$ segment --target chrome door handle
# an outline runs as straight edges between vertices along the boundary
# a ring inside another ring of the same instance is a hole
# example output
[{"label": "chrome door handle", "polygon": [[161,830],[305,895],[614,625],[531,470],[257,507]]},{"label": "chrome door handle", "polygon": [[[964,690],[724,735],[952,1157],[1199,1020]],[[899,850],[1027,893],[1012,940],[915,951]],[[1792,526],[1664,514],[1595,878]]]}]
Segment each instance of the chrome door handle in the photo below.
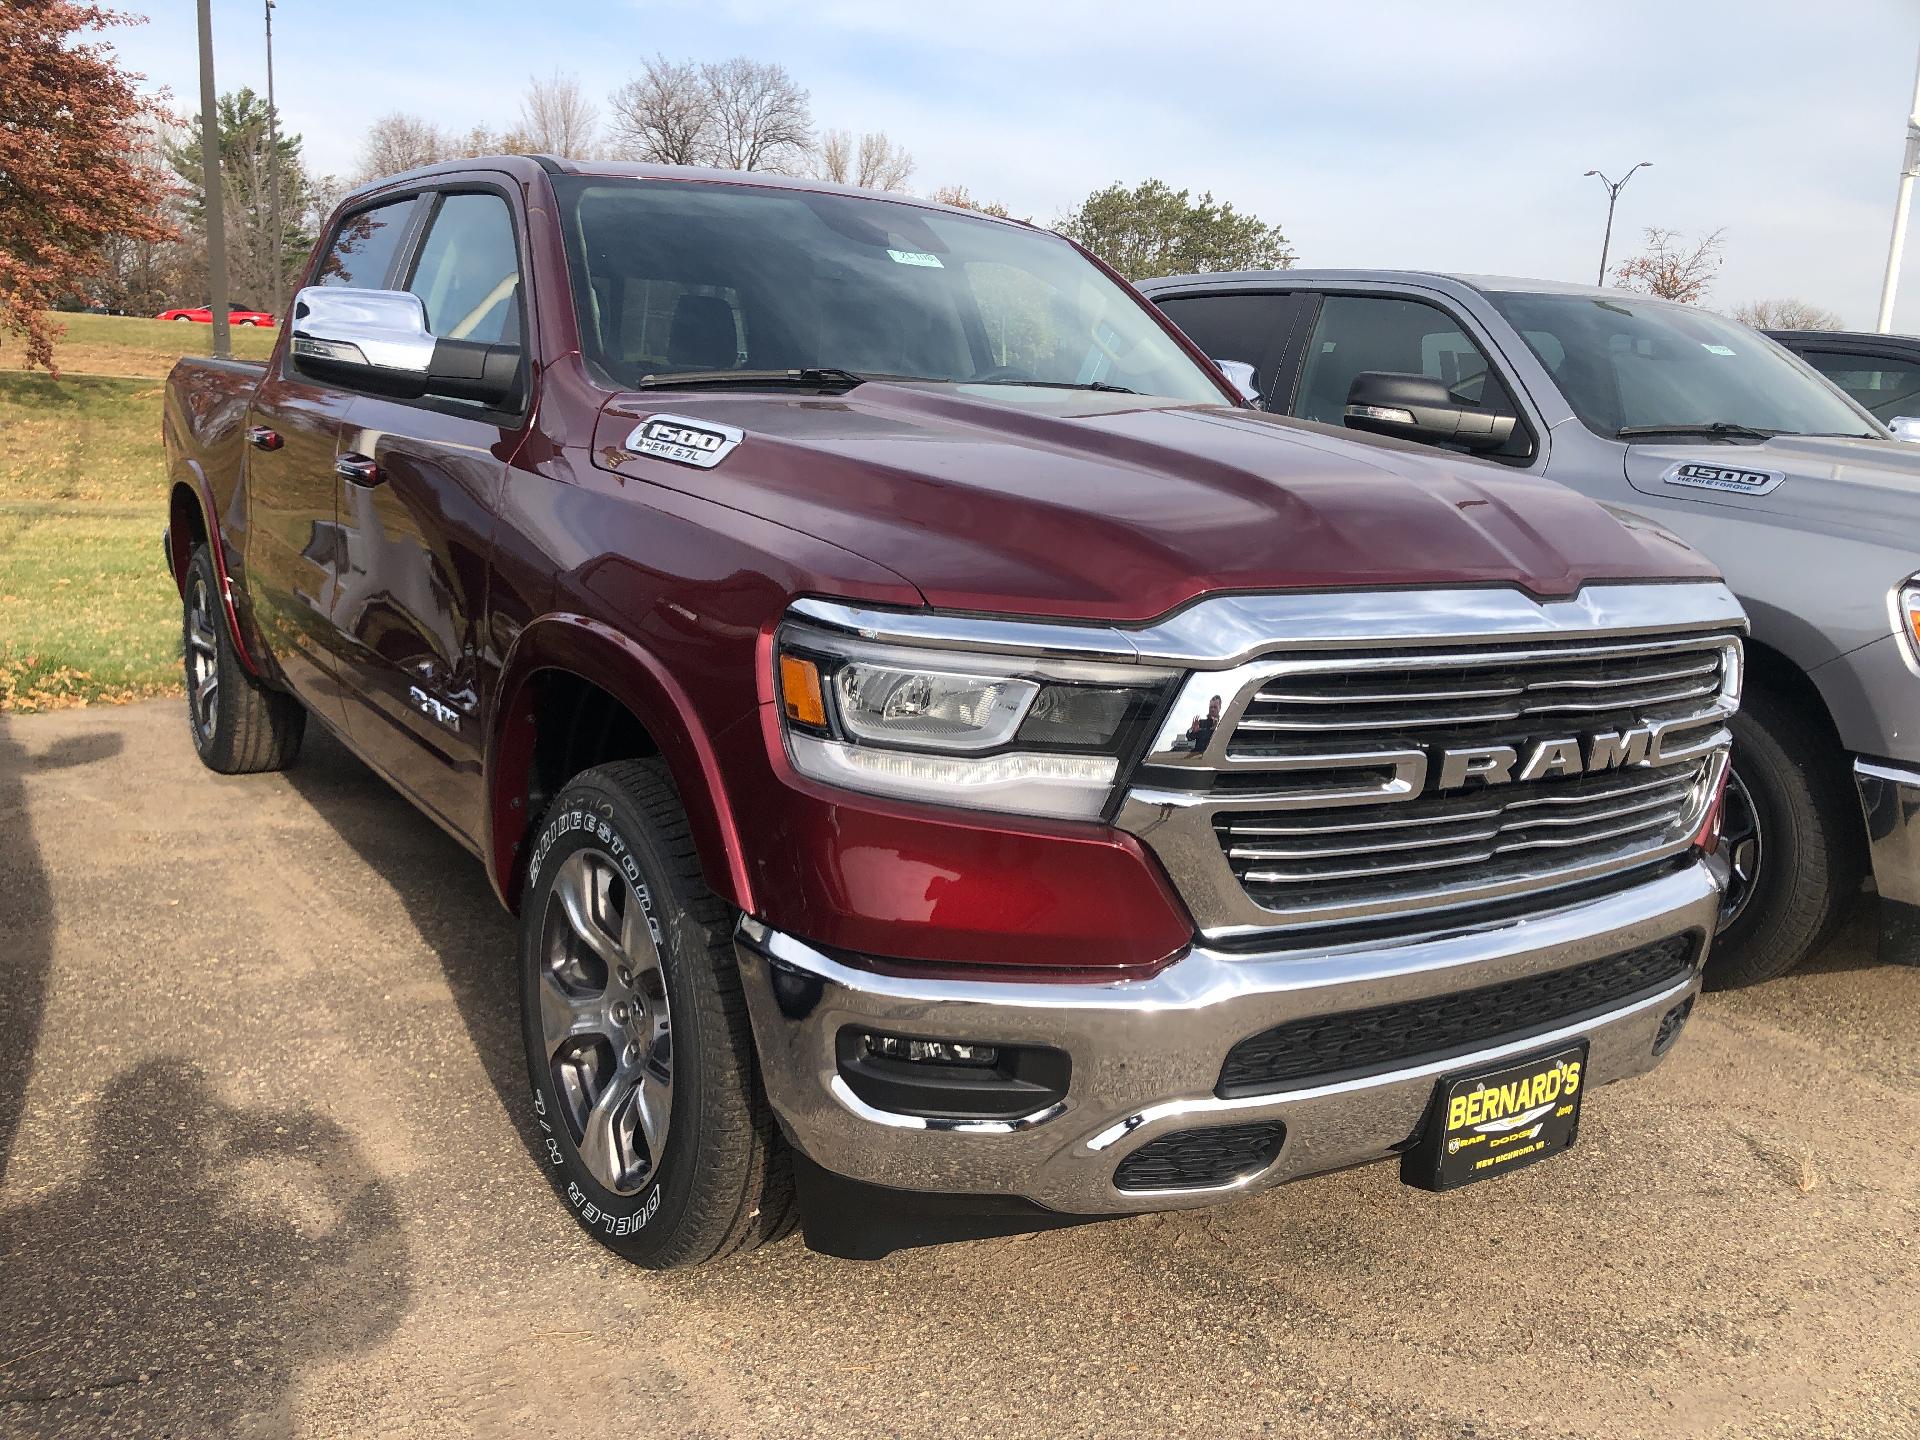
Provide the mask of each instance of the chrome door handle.
[{"label": "chrome door handle", "polygon": [[359,453],[348,453],[337,457],[335,464],[336,474],[352,483],[363,486],[375,486],[385,478],[384,473],[373,459]]}]

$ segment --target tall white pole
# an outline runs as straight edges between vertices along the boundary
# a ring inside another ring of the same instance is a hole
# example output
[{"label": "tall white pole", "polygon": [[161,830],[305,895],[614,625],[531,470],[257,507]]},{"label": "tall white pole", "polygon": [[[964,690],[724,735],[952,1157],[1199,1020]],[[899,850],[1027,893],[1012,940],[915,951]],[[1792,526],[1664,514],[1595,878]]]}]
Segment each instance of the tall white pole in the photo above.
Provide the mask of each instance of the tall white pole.
[{"label": "tall white pole", "polygon": [[1920,175],[1920,68],[1917,68],[1913,104],[1909,114],[1903,165],[1898,190],[1886,270],[1876,328],[1879,333],[1889,333],[1891,326],[1911,200],[1916,175]]}]

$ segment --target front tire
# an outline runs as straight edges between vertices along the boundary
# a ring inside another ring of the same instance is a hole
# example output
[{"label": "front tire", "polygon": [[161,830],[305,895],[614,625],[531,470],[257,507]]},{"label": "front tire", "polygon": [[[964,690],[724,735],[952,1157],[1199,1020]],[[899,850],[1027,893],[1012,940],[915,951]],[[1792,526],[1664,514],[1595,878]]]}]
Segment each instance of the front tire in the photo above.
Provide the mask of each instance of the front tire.
[{"label": "front tire", "polygon": [[1733,772],[1723,813],[1723,843],[1733,874],[1704,978],[1712,988],[1732,988],[1759,983],[1787,973],[1832,934],[1863,877],[1862,824],[1842,755],[1812,715],[1786,695],[1752,689],[1734,720]]},{"label": "front tire", "polygon": [[295,697],[260,685],[241,663],[226,622],[224,593],[207,544],[197,544],[189,561],[183,593],[183,658],[190,730],[197,755],[208,768],[223,774],[257,773],[287,768],[298,755],[307,714]]},{"label": "front tire", "polygon": [[790,1160],[761,1089],[731,939],[731,911],[705,887],[683,808],[661,764],[634,760],[591,769],[565,786],[548,812],[532,852],[521,912],[522,1019],[536,1122],[549,1178],[577,1220],[594,1238],[635,1264],[660,1270],[701,1264],[758,1246],[791,1230],[795,1215]]}]

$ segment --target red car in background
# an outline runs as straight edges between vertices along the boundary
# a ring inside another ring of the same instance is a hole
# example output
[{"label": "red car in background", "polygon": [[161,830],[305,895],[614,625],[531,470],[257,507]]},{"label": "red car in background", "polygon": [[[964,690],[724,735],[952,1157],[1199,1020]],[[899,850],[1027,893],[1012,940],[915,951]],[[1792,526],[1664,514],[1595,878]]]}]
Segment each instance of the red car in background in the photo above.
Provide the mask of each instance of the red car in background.
[{"label": "red car in background", "polygon": [[[275,318],[271,313],[257,310],[241,305],[233,305],[229,311],[229,323],[238,326],[272,328],[275,324]],[[160,312],[155,318],[166,321],[179,321],[212,324],[212,312],[209,306],[170,309]]]}]

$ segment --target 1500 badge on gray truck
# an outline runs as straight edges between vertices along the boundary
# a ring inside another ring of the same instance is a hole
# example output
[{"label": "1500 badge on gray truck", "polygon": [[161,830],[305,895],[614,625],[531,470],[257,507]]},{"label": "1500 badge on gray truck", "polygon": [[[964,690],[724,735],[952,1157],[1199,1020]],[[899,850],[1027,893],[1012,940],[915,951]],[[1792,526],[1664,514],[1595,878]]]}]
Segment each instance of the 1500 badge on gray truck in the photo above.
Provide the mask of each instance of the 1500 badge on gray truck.
[{"label": "1500 badge on gray truck", "polygon": [[327,727],[478,856],[518,921],[523,1030],[540,1162],[576,1220],[618,1253],[655,1267],[704,1262],[783,1233],[800,1207],[814,1243],[872,1254],[880,1215],[908,1195],[1075,1217],[1201,1205],[1360,1161],[1398,1158],[1409,1181],[1435,1189],[1510,1172],[1564,1152],[1595,1087],[1653,1069],[1682,1032],[1713,937],[1717,825],[1742,674],[1740,608],[1708,560],[1561,487],[1292,427],[1240,406],[1224,378],[1143,298],[1065,239],[939,205],[765,177],[503,157],[429,168],[361,189],[332,218],[268,364],[183,360],[168,380],[169,564],[182,589],[192,743],[217,772],[291,764],[309,718]]},{"label": "1500 badge on gray truck", "polygon": [[1211,356],[1248,365],[1265,409],[1309,423],[1444,448],[1561,483],[1662,525],[1717,562],[1752,619],[1747,682],[1725,822],[1725,851],[1732,870],[1709,982],[1746,984],[1784,973],[1829,933],[1870,862],[1881,900],[1883,955],[1911,963],[1920,952],[1920,729],[1905,722],[1920,706],[1920,449],[1894,443],[1878,420],[1803,363],[1747,327],[1700,310],[1617,290],[1501,278],[1423,273],[1302,270],[1172,277],[1141,287]]}]

